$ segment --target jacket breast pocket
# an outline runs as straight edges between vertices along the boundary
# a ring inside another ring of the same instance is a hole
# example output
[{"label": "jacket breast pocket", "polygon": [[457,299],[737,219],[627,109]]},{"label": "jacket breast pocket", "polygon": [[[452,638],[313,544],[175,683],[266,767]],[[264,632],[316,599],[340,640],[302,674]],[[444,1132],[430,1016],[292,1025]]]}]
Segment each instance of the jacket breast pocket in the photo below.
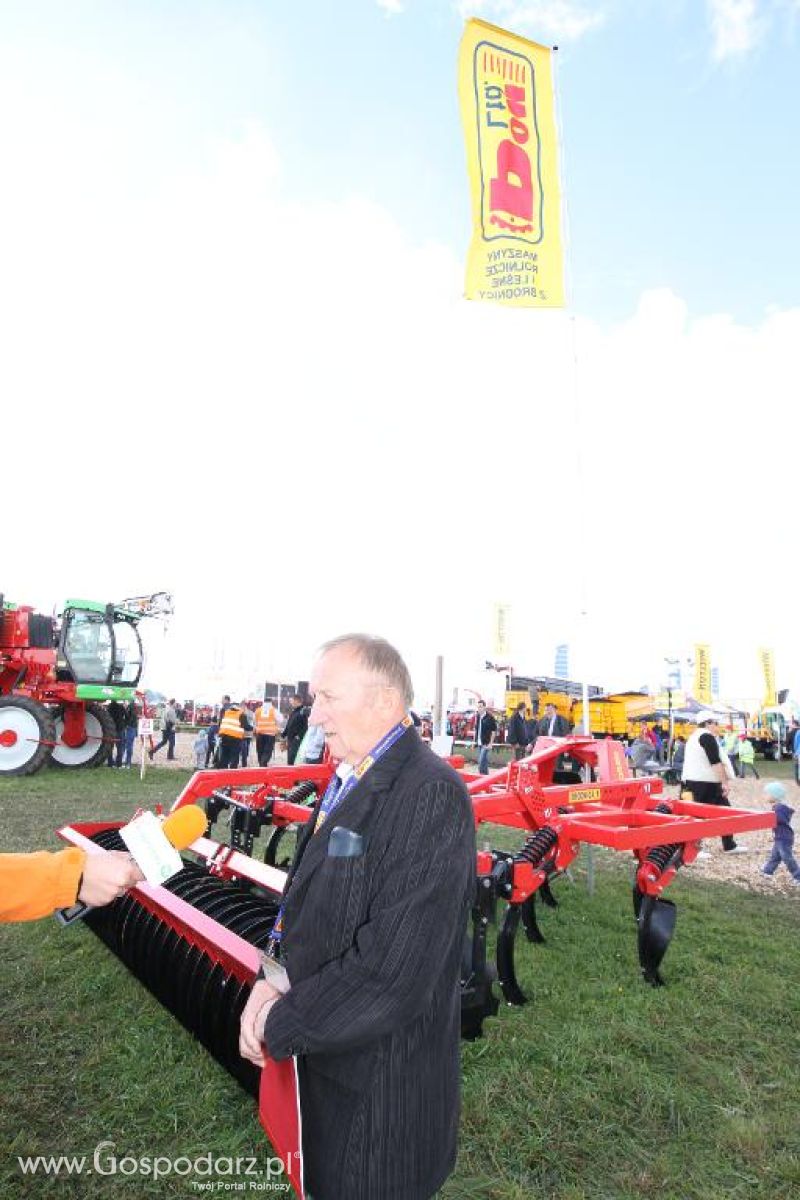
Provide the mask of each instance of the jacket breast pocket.
[{"label": "jacket breast pocket", "polygon": [[331,857],[358,857],[364,854],[365,848],[365,839],[361,834],[341,826],[335,826],[331,831],[328,842],[327,855]]}]

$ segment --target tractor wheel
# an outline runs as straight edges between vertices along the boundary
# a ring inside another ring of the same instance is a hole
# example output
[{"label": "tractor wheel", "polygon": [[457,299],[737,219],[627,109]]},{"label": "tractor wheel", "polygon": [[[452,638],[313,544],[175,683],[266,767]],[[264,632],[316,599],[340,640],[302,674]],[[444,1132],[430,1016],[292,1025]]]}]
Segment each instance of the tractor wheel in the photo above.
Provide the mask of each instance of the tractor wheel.
[{"label": "tractor wheel", "polygon": [[31,775],[38,771],[50,758],[55,738],[54,722],[48,709],[27,697],[11,695],[0,697],[0,775]]},{"label": "tractor wheel", "polygon": [[62,768],[96,767],[106,762],[113,742],[117,735],[113,719],[103,705],[94,703],[85,703],[85,742],[79,747],[68,747],[63,741],[64,722],[62,710],[58,710],[55,719],[56,744],[52,754],[51,765]]}]

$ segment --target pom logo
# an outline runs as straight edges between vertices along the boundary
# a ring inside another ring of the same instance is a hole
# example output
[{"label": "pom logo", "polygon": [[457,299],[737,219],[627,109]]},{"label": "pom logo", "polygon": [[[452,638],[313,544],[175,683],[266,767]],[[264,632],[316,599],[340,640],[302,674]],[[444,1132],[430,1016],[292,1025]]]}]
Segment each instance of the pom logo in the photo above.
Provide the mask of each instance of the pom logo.
[{"label": "pom logo", "polygon": [[532,245],[538,244],[544,236],[542,184],[540,170],[540,141],[537,127],[534,66],[529,57],[482,40],[476,47],[473,62],[476,108],[478,116],[478,146],[481,182],[481,216],[482,232],[485,240],[511,236]]},{"label": "pom logo", "polygon": [[459,97],[464,127],[472,209],[472,234],[467,258],[465,288],[466,298],[529,307],[561,307],[565,302],[557,144],[551,49],[473,18],[467,22],[459,53]]}]

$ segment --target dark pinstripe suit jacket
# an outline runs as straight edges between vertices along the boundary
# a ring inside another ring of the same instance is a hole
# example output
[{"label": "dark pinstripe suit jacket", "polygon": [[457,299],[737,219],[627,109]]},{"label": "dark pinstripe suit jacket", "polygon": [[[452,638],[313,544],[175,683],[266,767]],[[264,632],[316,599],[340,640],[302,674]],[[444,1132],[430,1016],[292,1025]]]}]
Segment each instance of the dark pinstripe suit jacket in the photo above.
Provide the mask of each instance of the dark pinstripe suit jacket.
[{"label": "dark pinstripe suit jacket", "polygon": [[[459,1110],[460,963],[467,915],[475,892],[475,838],[471,804],[460,778],[409,729],[367,773],[316,834],[301,841],[286,897],[282,954],[293,988],[271,1010],[265,1028],[265,1041],[272,1057],[299,1056],[306,1186],[316,1200],[426,1200],[442,1185],[455,1163]],[[330,830],[339,825],[362,835],[364,850],[358,857],[332,857],[328,853]]]}]

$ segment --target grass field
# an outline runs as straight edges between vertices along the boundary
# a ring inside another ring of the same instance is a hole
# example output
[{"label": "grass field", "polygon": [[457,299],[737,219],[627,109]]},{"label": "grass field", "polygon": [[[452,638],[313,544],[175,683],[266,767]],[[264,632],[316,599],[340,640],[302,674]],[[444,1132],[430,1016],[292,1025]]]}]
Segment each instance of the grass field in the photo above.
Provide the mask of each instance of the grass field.
[{"label": "grass field", "polygon": [[[441,1194],[443,1200],[504,1200],[660,1197],[666,1200],[732,1200],[800,1195],[800,1123],[797,1085],[800,897],[754,895],[682,872],[669,894],[679,905],[678,929],[663,969],[669,986],[655,991],[639,983],[627,860],[595,851],[596,891],[589,897],[580,865],[556,889],[562,905],[542,918],[545,946],[519,945],[519,976],[531,999],[524,1009],[503,1008],[486,1026],[486,1038],[463,1047],[464,1098],[458,1171]],[[248,1186],[249,1178],[227,1171],[227,1159],[256,1157],[262,1169],[271,1155],[250,1099],[83,926],[62,930],[49,920],[0,928],[2,971],[0,1173],[2,1197],[196,1196],[208,1176],[193,1173],[185,1178],[120,1173],[120,1161],[157,1156],[222,1159],[211,1179]],[[0,846],[7,851],[56,846],[51,831],[67,820],[128,817],[137,804],[171,803],[187,775],[155,768],[141,784],[135,772],[90,772],[44,772],[29,780],[0,780]],[[24,1177],[16,1158],[40,1155],[85,1156],[93,1174]]]}]

